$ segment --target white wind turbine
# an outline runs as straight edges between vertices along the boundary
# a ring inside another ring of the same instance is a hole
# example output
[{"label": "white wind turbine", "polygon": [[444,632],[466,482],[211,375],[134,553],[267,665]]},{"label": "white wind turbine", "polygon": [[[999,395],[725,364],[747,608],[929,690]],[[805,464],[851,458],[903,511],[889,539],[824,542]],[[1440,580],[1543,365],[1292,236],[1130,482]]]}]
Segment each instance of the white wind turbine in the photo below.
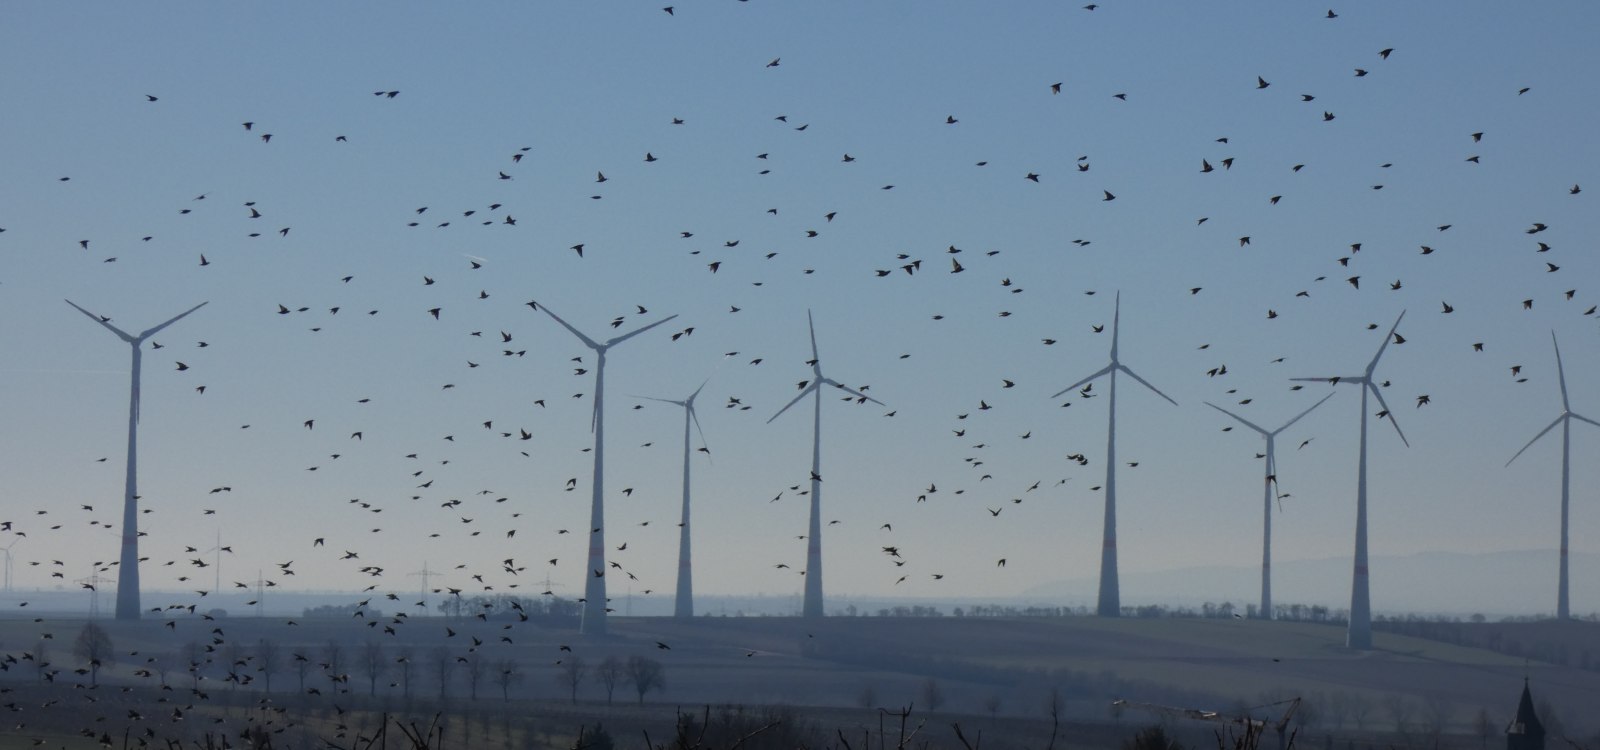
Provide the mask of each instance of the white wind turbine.
[{"label": "white wind turbine", "polygon": [[588,557],[588,567],[585,574],[585,602],[581,629],[584,634],[602,635],[606,634],[606,598],[603,488],[604,470],[603,448],[604,444],[604,373],[607,351],[613,346],[678,317],[673,315],[602,342],[592,339],[559,317],[542,304],[532,303],[534,307],[542,310],[596,353],[595,373],[596,381],[593,399],[592,431],[594,435],[591,515]]},{"label": "white wind turbine", "polygon": [[1116,617],[1120,615],[1120,598],[1116,541],[1116,430],[1116,389],[1117,371],[1121,371],[1175,406],[1175,402],[1119,361],[1118,327],[1120,314],[1120,292],[1118,292],[1114,308],[1113,335],[1109,365],[1053,395],[1055,398],[1086,385],[1103,376],[1109,375],[1108,396],[1108,439],[1106,459],[1105,502],[1102,556],[1097,609],[1097,615],[1104,617]]},{"label": "white wind turbine", "polygon": [[1273,619],[1273,609],[1271,591],[1271,554],[1272,508],[1277,480],[1275,457],[1275,437],[1301,419],[1334,395],[1330,393],[1304,411],[1276,429],[1269,431],[1232,412],[1209,402],[1204,403],[1229,416],[1260,434],[1266,440],[1263,518],[1263,535],[1261,589],[1259,616],[1264,619]]},{"label": "white wind turbine", "polygon": [[650,397],[641,397],[647,399],[679,406],[685,409],[682,487],[682,505],[680,526],[680,548],[674,616],[680,618],[693,618],[693,595],[691,557],[690,505],[691,499],[691,458],[693,450],[690,431],[691,423],[700,434],[702,449],[709,453],[704,447],[706,443],[694,406],[695,399],[709,381],[709,379],[684,400],[673,400]]},{"label": "white wind turbine", "polygon": [[854,396],[858,403],[868,401],[881,405],[881,402],[824,375],[821,368],[811,313],[808,309],[808,324],[813,355],[810,362],[814,376],[795,398],[767,420],[769,424],[809,394],[814,394],[814,434],[810,489],[809,527],[802,616],[808,618],[818,618],[824,616],[822,581],[820,491],[821,485],[820,462],[820,445],[821,385],[830,385]]},{"label": "white wind turbine", "polygon": [[1568,555],[1570,476],[1570,434],[1571,420],[1575,419],[1600,427],[1599,422],[1571,411],[1558,343],[1552,330],[1552,340],[1555,350],[1558,369],[1558,376],[1563,410],[1552,423],[1537,434],[1507,462],[1507,466],[1559,423],[1562,427],[1562,459],[1558,591],[1557,614],[1558,619],[1570,618],[1568,587]]},{"label": "white wind turbine", "polygon": [[1356,526],[1352,591],[1346,646],[1353,649],[1371,649],[1372,643],[1367,536],[1367,443],[1368,393],[1376,398],[1383,410],[1379,414],[1380,418],[1387,417],[1406,446],[1409,444],[1373,378],[1374,370],[1387,347],[1395,338],[1395,333],[1405,313],[1402,311],[1378,350],[1361,375],[1344,377],[1292,378],[1296,381],[1325,382],[1333,384],[1356,384],[1362,387],[1360,423]]},{"label": "white wind turbine", "polygon": [[130,334],[111,324],[107,318],[95,315],[66,299],[68,304],[115,334],[131,346],[131,381],[123,521],[121,531],[122,541],[117,595],[116,618],[122,620],[135,620],[141,617],[138,544],[137,473],[137,429],[140,417],[140,384],[142,365],[142,344],[153,335],[207,304],[203,302],[176,316],[135,336]]}]

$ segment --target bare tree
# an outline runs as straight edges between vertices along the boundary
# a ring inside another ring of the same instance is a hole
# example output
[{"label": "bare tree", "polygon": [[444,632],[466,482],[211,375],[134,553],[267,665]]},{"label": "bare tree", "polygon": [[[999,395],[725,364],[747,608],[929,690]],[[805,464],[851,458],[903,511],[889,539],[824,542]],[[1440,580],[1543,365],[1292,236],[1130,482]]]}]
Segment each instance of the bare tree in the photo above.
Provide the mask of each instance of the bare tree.
[{"label": "bare tree", "polygon": [[247,683],[250,679],[244,669],[249,666],[249,655],[244,645],[234,640],[230,640],[222,646],[222,657],[226,665],[227,677],[230,693],[240,685]]},{"label": "bare tree", "polygon": [[558,663],[559,670],[556,676],[558,682],[569,690],[571,702],[575,704],[578,689],[588,671],[584,661],[581,657],[573,656]]},{"label": "bare tree", "polygon": [[41,639],[37,643],[32,651],[35,663],[36,675],[41,680],[45,679],[50,665],[51,655],[50,641]]},{"label": "bare tree", "polygon": [[606,691],[608,704],[612,703],[615,688],[623,678],[623,664],[616,656],[612,655],[605,658],[595,669],[595,675]]},{"label": "bare tree", "polygon": [[1541,698],[1536,705],[1536,713],[1544,727],[1547,737],[1565,737],[1565,725],[1555,705],[1547,698]]},{"label": "bare tree", "polygon": [[369,696],[375,696],[375,689],[376,683],[387,671],[388,663],[382,643],[372,639],[363,642],[362,647],[356,658],[356,669],[369,680]]},{"label": "bare tree", "polygon": [[415,655],[412,647],[408,645],[401,645],[396,650],[395,664],[400,673],[403,695],[408,699],[412,696],[410,680]]},{"label": "bare tree", "polygon": [[97,675],[101,667],[115,662],[114,646],[109,635],[105,630],[92,621],[84,625],[74,643],[74,655],[88,666],[92,686],[97,685]]},{"label": "bare tree", "polygon": [[990,714],[992,720],[996,718],[999,710],[1002,706],[1002,697],[997,693],[989,695],[984,701],[983,704],[984,709]]},{"label": "bare tree", "polygon": [[336,691],[338,685],[344,678],[343,649],[342,644],[335,640],[328,640],[323,649],[323,661],[320,665],[334,684]]},{"label": "bare tree", "polygon": [[1348,701],[1349,714],[1358,730],[1365,730],[1374,709],[1374,704],[1369,698],[1360,694],[1349,694]]},{"label": "bare tree", "polygon": [[1299,727],[1308,731],[1314,730],[1320,727],[1325,717],[1325,707],[1328,701],[1327,696],[1319,691],[1303,696],[1294,717],[1294,721]]},{"label": "bare tree", "polygon": [[[1045,709],[1051,720],[1052,729],[1047,750],[1053,750],[1054,745],[1059,731],[1059,721],[1063,706],[1063,699],[1059,688],[1053,686],[1049,691],[1045,704]],[[1120,721],[1120,711],[1115,715]],[[1113,706],[1118,705],[1113,702]]]},{"label": "bare tree", "polygon": [[642,705],[643,699],[646,693],[652,690],[661,690],[665,688],[664,667],[660,662],[653,659],[637,656],[630,656],[626,663],[625,670],[628,679],[638,696],[638,702]]},{"label": "bare tree", "polygon": [[1336,691],[1331,693],[1325,703],[1327,716],[1332,723],[1335,730],[1342,730],[1350,714],[1350,694],[1344,691]]},{"label": "bare tree", "polygon": [[431,650],[429,657],[429,662],[433,669],[438,682],[440,700],[447,698],[448,687],[457,663],[454,656],[450,653],[449,649],[441,645]]},{"label": "bare tree", "polygon": [[190,640],[182,644],[180,652],[185,667],[191,676],[192,686],[196,691],[202,676],[202,672],[209,660],[203,647],[198,641]]},{"label": "bare tree", "polygon": [[173,654],[167,653],[157,653],[147,658],[148,668],[158,675],[161,687],[166,687],[168,674],[173,664],[177,657]]},{"label": "bare tree", "polygon": [[478,697],[478,687],[488,670],[488,665],[479,652],[473,650],[465,659],[466,674],[469,682],[469,693],[471,700],[476,701]]},{"label": "bare tree", "polygon": [[920,698],[929,711],[936,711],[944,705],[945,699],[942,689],[936,679],[928,678],[921,687]]},{"label": "bare tree", "polygon": [[1384,709],[1393,723],[1394,729],[1397,733],[1404,735],[1409,733],[1412,716],[1414,712],[1414,706],[1405,696],[1398,694],[1387,694],[1383,700]]},{"label": "bare tree", "polygon": [[1430,694],[1425,697],[1423,706],[1425,727],[1429,737],[1436,745],[1453,720],[1455,706],[1440,695]]},{"label": "bare tree", "polygon": [[502,692],[503,701],[509,702],[509,688],[521,681],[520,666],[517,661],[508,658],[497,661],[495,665],[495,680]]},{"label": "bare tree", "polygon": [[277,642],[263,638],[258,640],[255,651],[257,670],[262,674],[264,681],[264,690],[270,694],[272,674],[281,668],[281,652]]},{"label": "bare tree", "polygon": [[1486,750],[1488,739],[1496,732],[1496,726],[1487,708],[1480,707],[1473,718],[1472,725],[1473,732],[1480,738],[1482,747]]},{"label": "bare tree", "polygon": [[299,692],[306,693],[305,681],[306,677],[312,666],[310,659],[302,653],[296,652],[292,654],[292,665],[298,679]]}]

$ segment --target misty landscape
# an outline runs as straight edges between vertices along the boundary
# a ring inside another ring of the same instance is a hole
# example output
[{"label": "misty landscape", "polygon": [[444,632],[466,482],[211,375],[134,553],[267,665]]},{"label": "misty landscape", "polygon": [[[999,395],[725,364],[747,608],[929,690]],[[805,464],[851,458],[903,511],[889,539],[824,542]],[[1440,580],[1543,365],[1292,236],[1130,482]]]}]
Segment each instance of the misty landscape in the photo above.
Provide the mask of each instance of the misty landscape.
[{"label": "misty landscape", "polygon": [[1542,3],[1017,3],[698,1],[689,3],[13,3],[0,10],[0,299],[6,492],[0,496],[0,748],[525,748],[559,750],[887,750],[1600,748],[1600,461],[1600,274],[1593,258],[1599,6],[1577,0]]}]

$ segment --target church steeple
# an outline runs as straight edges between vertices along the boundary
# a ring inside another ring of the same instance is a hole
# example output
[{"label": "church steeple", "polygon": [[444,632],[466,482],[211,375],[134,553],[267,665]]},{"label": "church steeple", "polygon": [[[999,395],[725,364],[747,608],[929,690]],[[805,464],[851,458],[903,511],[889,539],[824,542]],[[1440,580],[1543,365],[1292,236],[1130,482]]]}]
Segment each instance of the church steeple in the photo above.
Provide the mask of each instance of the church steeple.
[{"label": "church steeple", "polygon": [[1515,717],[1506,729],[1507,750],[1544,750],[1545,730],[1536,713],[1530,691],[1527,678],[1525,676],[1524,686]]}]

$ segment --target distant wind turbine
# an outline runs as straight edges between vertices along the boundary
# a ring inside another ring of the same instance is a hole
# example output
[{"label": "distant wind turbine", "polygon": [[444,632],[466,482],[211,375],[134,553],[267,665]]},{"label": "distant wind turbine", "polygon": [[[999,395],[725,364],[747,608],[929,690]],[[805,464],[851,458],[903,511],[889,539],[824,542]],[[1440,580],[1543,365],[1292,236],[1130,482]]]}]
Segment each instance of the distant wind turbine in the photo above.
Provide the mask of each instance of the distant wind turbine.
[{"label": "distant wind turbine", "polygon": [[1229,416],[1260,434],[1266,440],[1263,518],[1263,532],[1261,592],[1259,615],[1262,619],[1273,619],[1273,609],[1271,591],[1271,553],[1272,507],[1278,482],[1275,458],[1275,437],[1335,395],[1331,393],[1276,429],[1269,431],[1225,409],[1209,402],[1204,403]]},{"label": "distant wind turbine", "polygon": [[142,344],[153,335],[207,304],[203,302],[172,318],[135,336],[130,334],[111,324],[107,318],[95,315],[67,299],[68,304],[115,334],[131,346],[131,381],[123,521],[121,530],[122,540],[120,562],[121,574],[118,580],[116,618],[120,620],[136,620],[141,618],[138,542],[137,473],[137,429],[140,418],[140,384],[142,365]]},{"label": "distant wind turbine", "polygon": [[604,442],[604,419],[603,404],[604,374],[607,351],[613,346],[678,317],[676,314],[602,342],[592,339],[559,317],[545,306],[536,302],[535,307],[542,310],[597,353],[595,368],[596,384],[593,397],[592,429],[594,436],[592,494],[588,565],[585,571],[585,602],[581,631],[585,634],[606,635],[606,595],[603,490],[604,468],[603,450]]},{"label": "distant wind turbine", "polygon": [[1559,564],[1557,619],[1569,619],[1568,568],[1570,470],[1570,428],[1572,418],[1600,427],[1599,422],[1571,411],[1558,343],[1552,330],[1552,340],[1555,350],[1558,369],[1558,378],[1563,410],[1552,423],[1537,434],[1507,462],[1507,466],[1559,423],[1562,427],[1562,453]]},{"label": "distant wind turbine", "polygon": [[810,513],[802,616],[808,618],[821,618],[824,614],[822,578],[820,500],[821,493],[820,446],[821,385],[830,385],[854,396],[858,402],[870,401],[879,405],[883,403],[824,375],[821,368],[811,311],[807,310],[812,352],[813,377],[797,396],[769,419],[768,424],[808,395],[814,395],[814,434],[810,489]]},{"label": "distant wind turbine", "polygon": [[1108,438],[1106,459],[1105,502],[1101,570],[1097,608],[1097,615],[1104,617],[1116,617],[1120,615],[1120,599],[1116,537],[1116,430],[1116,377],[1119,370],[1174,405],[1178,404],[1119,361],[1118,329],[1120,312],[1120,291],[1115,302],[1110,363],[1102,369],[1055,394],[1055,398],[1086,385],[1103,376],[1109,375],[1108,396]]},{"label": "distant wind turbine", "polygon": [[680,548],[674,616],[680,618],[693,618],[693,595],[691,557],[691,505],[691,457],[693,451],[690,432],[691,422],[700,435],[702,448],[706,443],[694,406],[695,400],[707,383],[709,379],[684,400],[672,400],[650,397],[642,398],[676,405],[685,409],[682,487],[682,506],[680,526]]},{"label": "distant wind turbine", "polygon": [[1382,355],[1391,341],[1405,313],[1402,311],[1378,350],[1361,375],[1344,377],[1292,378],[1296,381],[1325,382],[1333,384],[1356,384],[1362,387],[1360,424],[1356,529],[1351,603],[1347,635],[1347,647],[1354,649],[1372,649],[1367,533],[1367,445],[1368,393],[1376,398],[1383,410],[1379,416],[1388,418],[1404,444],[1410,446],[1372,377]]}]

